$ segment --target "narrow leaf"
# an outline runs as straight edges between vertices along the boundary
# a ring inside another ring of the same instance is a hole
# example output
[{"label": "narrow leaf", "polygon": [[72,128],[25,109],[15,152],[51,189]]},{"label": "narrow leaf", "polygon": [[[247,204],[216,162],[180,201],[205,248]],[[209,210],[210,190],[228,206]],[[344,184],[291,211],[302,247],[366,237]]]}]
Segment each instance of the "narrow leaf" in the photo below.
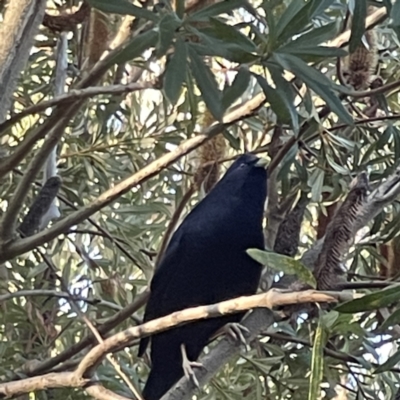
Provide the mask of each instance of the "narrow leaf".
[{"label": "narrow leaf", "polygon": [[154,30],[150,30],[139,35],[133,39],[114,57],[109,62],[119,64],[129,61],[139,56],[146,50],[150,48],[155,46],[158,37],[158,33]]},{"label": "narrow leaf", "polygon": [[342,304],[336,307],[335,310],[342,313],[353,313],[376,310],[380,308],[385,307],[400,300],[400,289],[399,285],[395,285],[388,288],[375,293],[369,294],[362,297]]},{"label": "narrow leaf", "polygon": [[157,47],[157,57],[161,57],[166,53],[174,38],[177,30],[180,26],[182,21],[178,19],[175,13],[171,13],[163,16],[159,24],[159,35]]},{"label": "narrow leaf", "polygon": [[299,55],[310,56],[317,56],[326,58],[333,57],[343,57],[347,55],[347,51],[343,49],[330,47],[326,46],[302,45],[295,46],[293,42],[291,44],[280,48],[279,51],[283,53]]},{"label": "narrow leaf", "polygon": [[248,86],[250,81],[250,73],[247,68],[241,67],[236,75],[234,80],[231,85],[226,88],[223,92],[222,103],[225,110],[231,105],[244,93]]},{"label": "narrow leaf", "polygon": [[291,46],[295,47],[301,45],[306,45],[310,47],[312,46],[316,46],[331,39],[336,36],[339,30],[339,25],[336,20],[335,22],[324,25],[320,27],[314,29],[309,32],[305,33],[295,40],[291,41],[287,46]]},{"label": "narrow leaf", "polygon": [[264,77],[256,74],[253,74],[259,84],[264,92],[267,100],[271,106],[272,109],[275,113],[280,121],[280,122],[287,123],[290,121],[290,114],[279,93],[279,92],[268,84]]},{"label": "narrow leaf", "polygon": [[290,257],[267,251],[258,249],[248,249],[247,254],[261,264],[280,272],[290,275],[297,275],[299,279],[303,282],[308,284],[315,288],[316,284],[315,279],[311,271],[302,264],[301,262]]},{"label": "narrow leaf", "polygon": [[394,311],[382,324],[379,328],[382,332],[386,330],[388,328],[395,325],[400,323],[400,309]]},{"label": "narrow leaf", "polygon": [[307,4],[305,0],[292,0],[291,2],[282,15],[278,22],[276,26],[276,33],[277,37],[281,36],[282,34],[288,30],[289,25],[294,19],[298,14],[306,5]]},{"label": "narrow leaf", "polygon": [[337,96],[333,92],[331,88],[332,84],[328,78],[319,71],[311,67],[299,58],[295,56],[287,54],[275,53],[273,58],[283,67],[289,70],[302,80],[317,94],[323,99],[324,99],[333,112],[337,114],[340,119],[349,124],[353,124],[352,118]]},{"label": "narrow leaf", "polygon": [[230,25],[223,23],[217,19],[211,17],[210,22],[211,26],[216,37],[224,41],[224,42],[233,43],[237,45],[246,51],[253,52],[257,51],[256,45],[236,28]]},{"label": "narrow leaf", "polygon": [[201,93],[204,100],[207,106],[212,114],[217,120],[221,120],[224,112],[221,99],[222,98],[221,93],[218,89],[217,83],[212,73],[209,68],[205,65],[203,61],[197,54],[192,47],[189,47],[189,54],[191,62],[190,61],[191,70]]},{"label": "narrow leaf", "polygon": [[367,15],[367,0],[354,0],[354,4],[355,4],[352,21],[350,41],[349,42],[349,50],[351,54],[363,43],[361,41],[365,31],[365,19]]},{"label": "narrow leaf", "polygon": [[274,81],[276,88],[278,88],[281,96],[289,108],[290,115],[291,115],[292,126],[293,132],[297,133],[299,129],[298,113],[294,105],[294,100],[297,94],[295,92],[291,83],[288,82],[283,76],[283,71],[280,67],[275,64],[268,65],[268,68],[270,73],[273,81]]},{"label": "narrow leaf", "polygon": [[323,378],[324,360],[324,356],[323,352],[326,340],[327,335],[322,322],[322,318],[320,317],[315,335],[313,347],[312,351],[311,370],[309,391],[308,400],[319,400],[321,397],[321,385]]},{"label": "narrow leaf", "polygon": [[385,372],[391,369],[397,365],[400,361],[400,350],[398,350],[395,354],[390,357],[389,358],[386,362],[379,366],[375,371],[375,373],[380,373]]},{"label": "narrow leaf", "polygon": [[186,76],[187,58],[187,49],[184,40],[178,39],[175,46],[175,51],[166,66],[166,71],[164,79],[164,87],[165,93],[168,98],[174,106],[178,100],[181,89]]}]

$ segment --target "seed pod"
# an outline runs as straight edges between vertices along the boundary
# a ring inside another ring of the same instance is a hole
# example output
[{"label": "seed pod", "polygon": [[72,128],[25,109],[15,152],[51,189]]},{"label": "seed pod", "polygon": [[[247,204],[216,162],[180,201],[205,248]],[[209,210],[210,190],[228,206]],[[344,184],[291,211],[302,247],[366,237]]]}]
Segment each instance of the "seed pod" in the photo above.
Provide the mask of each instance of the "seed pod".
[{"label": "seed pod", "polygon": [[[199,161],[197,169],[194,176],[194,184],[197,191],[203,185],[205,192],[208,193],[216,183],[218,180],[220,172],[220,166],[219,161],[224,157],[226,148],[226,141],[222,135],[217,135],[203,144],[198,150],[198,159]],[[207,110],[203,117],[201,124],[204,127],[209,126],[214,120],[210,112]]]},{"label": "seed pod", "polygon": [[[376,72],[378,64],[377,35],[375,29],[366,30],[362,43],[356,48],[356,50],[344,59],[343,76],[347,83],[352,86],[356,90],[364,90],[370,87],[373,80],[373,76]],[[368,12],[369,14],[374,10],[369,6]]]}]

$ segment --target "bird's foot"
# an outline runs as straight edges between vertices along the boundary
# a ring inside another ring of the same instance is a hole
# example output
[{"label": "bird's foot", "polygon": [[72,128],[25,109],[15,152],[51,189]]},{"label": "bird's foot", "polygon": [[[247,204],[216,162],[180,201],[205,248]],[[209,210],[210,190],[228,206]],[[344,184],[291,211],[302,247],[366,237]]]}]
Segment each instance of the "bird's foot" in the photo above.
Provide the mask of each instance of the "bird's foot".
[{"label": "bird's foot", "polygon": [[190,361],[187,356],[186,349],[184,344],[181,344],[182,362],[182,367],[186,378],[192,381],[193,384],[198,388],[199,388],[199,383],[193,370],[193,368],[202,368],[203,364],[199,362]]},{"label": "bird's foot", "polygon": [[249,329],[239,323],[229,323],[224,326],[223,330],[224,330],[226,334],[234,340],[243,344],[247,351],[249,350],[249,346],[244,334],[248,334],[250,333]]}]

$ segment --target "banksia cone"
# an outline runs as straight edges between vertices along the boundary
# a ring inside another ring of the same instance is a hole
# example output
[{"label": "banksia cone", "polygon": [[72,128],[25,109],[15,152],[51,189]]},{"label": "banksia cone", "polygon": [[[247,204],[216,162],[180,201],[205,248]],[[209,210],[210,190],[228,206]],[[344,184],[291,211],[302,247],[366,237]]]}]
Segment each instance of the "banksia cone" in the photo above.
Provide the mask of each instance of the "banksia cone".
[{"label": "banksia cone", "polygon": [[[219,161],[225,156],[226,142],[222,135],[217,135],[205,143],[199,148],[198,153],[199,164],[194,176],[194,185],[197,190],[203,185],[205,192],[208,193],[217,182],[219,177],[220,169]],[[201,124],[204,127],[209,126],[214,120],[210,112],[207,110],[203,117]]]},{"label": "banksia cone", "polygon": [[113,297],[117,294],[118,286],[118,282],[116,278],[115,277],[111,277],[107,279],[105,279],[100,281],[100,285],[103,292],[104,293],[111,297]]},{"label": "banksia cone", "polygon": [[[368,49],[365,45],[363,41],[353,53],[346,57],[344,61],[343,76],[347,82],[349,84],[356,90],[364,90],[369,88],[377,69],[378,62],[377,39],[376,31],[372,30],[365,31],[364,38],[368,45]],[[369,9],[369,14],[373,11],[370,7]]]}]

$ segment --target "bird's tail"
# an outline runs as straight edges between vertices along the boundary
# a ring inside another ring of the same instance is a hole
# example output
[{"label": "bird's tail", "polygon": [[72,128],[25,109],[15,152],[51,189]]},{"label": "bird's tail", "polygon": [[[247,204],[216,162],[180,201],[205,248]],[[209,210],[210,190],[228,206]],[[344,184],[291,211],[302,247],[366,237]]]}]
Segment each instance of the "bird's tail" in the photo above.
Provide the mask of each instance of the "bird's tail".
[{"label": "bird's tail", "polygon": [[143,390],[143,396],[145,400],[160,400],[163,395],[183,376],[183,372],[182,368],[179,363],[174,362],[170,363],[165,362],[165,364],[161,366],[153,366],[148,378],[145,386]]}]

